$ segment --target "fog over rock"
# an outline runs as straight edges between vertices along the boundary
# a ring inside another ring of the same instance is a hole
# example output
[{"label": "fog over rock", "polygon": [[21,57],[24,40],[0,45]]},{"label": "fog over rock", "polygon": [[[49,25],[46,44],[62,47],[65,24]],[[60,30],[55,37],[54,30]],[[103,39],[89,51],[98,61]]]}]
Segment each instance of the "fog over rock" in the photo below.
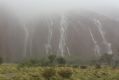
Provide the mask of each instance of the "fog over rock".
[{"label": "fog over rock", "polygon": [[95,57],[99,57],[101,55],[105,53],[112,54],[116,54],[119,47],[119,35],[118,37],[119,31],[119,24],[118,20],[113,19],[98,13],[88,10],[71,10],[60,13],[48,14],[37,15],[37,17],[29,20],[30,21],[25,22],[20,20],[18,17],[13,14],[8,14],[10,13],[5,11],[8,11],[1,8],[0,11],[0,54],[2,58],[3,56],[4,61],[8,62],[12,62],[19,61],[25,58],[33,57],[37,58],[48,55],[49,54],[55,54],[59,56],[75,56],[81,59],[87,59],[87,60],[91,59]]}]

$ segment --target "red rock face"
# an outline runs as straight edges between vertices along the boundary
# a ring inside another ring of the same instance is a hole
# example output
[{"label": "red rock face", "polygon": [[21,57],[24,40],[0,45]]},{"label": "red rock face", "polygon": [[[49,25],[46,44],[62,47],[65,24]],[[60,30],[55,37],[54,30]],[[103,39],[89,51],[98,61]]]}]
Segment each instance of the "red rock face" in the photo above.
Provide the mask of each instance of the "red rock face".
[{"label": "red rock face", "polygon": [[[88,12],[79,12],[81,13],[71,12],[73,13],[61,14],[45,16],[40,17],[32,22],[26,24],[22,23],[15,18],[15,16],[7,14],[0,14],[0,53],[1,57],[3,57],[5,61],[15,62],[27,57],[38,57],[45,56],[45,55],[53,53],[62,56],[74,56],[78,57],[82,59],[91,59],[91,58],[96,56],[96,44],[98,45],[100,52],[99,54],[108,53],[110,49],[114,53],[116,53],[119,47],[119,42],[118,44],[119,38],[118,34],[119,28],[119,23],[116,21],[102,15],[96,14],[98,13]],[[94,21],[97,20],[100,22],[102,28],[101,29],[103,33],[103,37],[101,34],[100,28],[97,27],[97,26],[101,27]],[[111,47],[110,47],[106,44],[111,44]],[[66,18],[62,18],[63,15]],[[5,17],[8,16],[10,17]],[[91,34],[90,32],[91,29]],[[91,35],[92,32],[92,37]]]}]

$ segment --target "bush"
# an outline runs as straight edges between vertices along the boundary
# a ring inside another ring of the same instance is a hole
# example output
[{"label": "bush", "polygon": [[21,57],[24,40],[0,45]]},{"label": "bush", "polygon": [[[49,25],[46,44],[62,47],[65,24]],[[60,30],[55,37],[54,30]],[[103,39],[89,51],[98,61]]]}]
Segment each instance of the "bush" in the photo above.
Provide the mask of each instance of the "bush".
[{"label": "bush", "polygon": [[49,64],[49,62],[47,60],[43,59],[40,61],[40,66],[45,67],[43,66],[48,66]]},{"label": "bush", "polygon": [[0,64],[4,63],[3,62],[3,60],[0,56]]},{"label": "bush", "polygon": [[77,64],[73,64],[72,67],[75,68],[79,68],[79,65]]},{"label": "bush", "polygon": [[70,68],[63,68],[65,69],[60,69],[62,70],[58,71],[58,74],[63,78],[67,78],[67,79],[71,78],[71,77],[73,74],[73,70]]},{"label": "bush", "polygon": [[18,67],[26,67],[39,66],[40,65],[40,61],[39,60],[31,59],[29,60],[23,61],[20,63],[19,63]]},{"label": "bush", "polygon": [[81,69],[87,69],[89,67],[87,66],[80,66]]},{"label": "bush", "polygon": [[57,63],[60,64],[66,64],[66,60],[62,57],[58,57],[60,58],[57,58]]},{"label": "bush", "polygon": [[56,75],[56,70],[52,68],[47,68],[46,70],[45,68],[42,74],[42,76],[47,80],[51,80],[49,79]]},{"label": "bush", "polygon": [[102,68],[101,65],[97,64],[95,66],[96,69],[101,69]]},{"label": "bush", "polygon": [[113,55],[112,54],[108,54],[106,53],[101,56],[99,61],[102,63],[104,63],[108,65],[111,65],[113,57]]},{"label": "bush", "polygon": [[48,61],[49,66],[54,64],[54,63],[56,59],[56,55],[52,54],[53,55],[49,55],[48,57],[49,63]]}]

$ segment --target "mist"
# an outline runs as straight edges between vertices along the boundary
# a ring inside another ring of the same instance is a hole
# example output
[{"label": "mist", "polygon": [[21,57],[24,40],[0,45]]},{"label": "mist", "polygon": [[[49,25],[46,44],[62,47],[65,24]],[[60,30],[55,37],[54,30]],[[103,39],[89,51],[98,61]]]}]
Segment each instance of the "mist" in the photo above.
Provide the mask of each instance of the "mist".
[{"label": "mist", "polygon": [[119,0],[0,0],[0,80],[119,80]]},{"label": "mist", "polygon": [[45,14],[52,13],[56,12],[59,13],[69,10],[74,10],[87,9],[96,11],[100,12],[102,12],[98,10],[102,9],[101,10],[103,9],[103,11],[107,10],[111,8],[113,9],[114,8],[119,8],[119,4],[118,6],[119,1],[117,0],[88,0],[90,1],[86,0],[1,0],[0,2],[2,6],[3,4],[5,8],[6,7],[13,11],[21,18],[28,18],[32,16],[32,17],[40,14]]},{"label": "mist", "polygon": [[1,46],[0,44],[1,55],[4,59],[4,61],[15,62],[15,61],[19,61],[25,58],[37,58],[51,54],[55,54],[59,56],[74,57],[73,60],[78,60],[87,61],[93,59],[91,58],[98,59],[102,55],[105,53],[110,54],[110,55],[115,54],[117,55],[119,46],[118,42],[119,38],[118,33],[119,27],[119,4],[118,6],[119,1],[115,0],[0,0],[0,12],[1,12],[0,16],[1,20],[0,24],[1,42],[0,40]]}]

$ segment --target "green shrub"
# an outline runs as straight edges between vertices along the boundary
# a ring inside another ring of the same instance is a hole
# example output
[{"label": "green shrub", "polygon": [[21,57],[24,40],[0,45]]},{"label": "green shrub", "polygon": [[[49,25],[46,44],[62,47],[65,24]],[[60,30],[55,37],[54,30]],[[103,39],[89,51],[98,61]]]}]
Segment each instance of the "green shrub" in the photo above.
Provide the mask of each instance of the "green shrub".
[{"label": "green shrub", "polygon": [[51,64],[55,61],[56,57],[57,56],[53,54],[48,56],[49,61]]},{"label": "green shrub", "polygon": [[71,77],[73,74],[73,70],[70,68],[65,68],[61,69],[59,72],[58,70],[58,74],[63,78],[67,78],[66,79],[72,78]]},{"label": "green shrub", "polygon": [[4,63],[3,62],[3,60],[0,56],[0,64]]},{"label": "green shrub", "polygon": [[62,57],[58,57],[60,58],[57,58],[57,63],[60,64],[66,64],[66,60]]},{"label": "green shrub", "polygon": [[95,66],[96,69],[101,69],[102,68],[101,65],[97,64]]},{"label": "green shrub", "polygon": [[79,68],[79,65],[77,64],[73,64],[72,67],[75,68]]},{"label": "green shrub", "polygon": [[113,55],[111,54],[106,53],[102,55],[99,60],[100,62],[105,64],[110,65],[112,64]]},{"label": "green shrub", "polygon": [[87,69],[89,67],[87,66],[80,66],[81,69]]},{"label": "green shrub", "polygon": [[18,67],[26,67],[39,66],[40,65],[40,61],[39,60],[31,59],[29,60],[25,60],[20,63],[19,63]]},{"label": "green shrub", "polygon": [[50,80],[52,77],[56,75],[56,70],[52,68],[47,68],[46,70],[45,68],[42,74],[42,75],[46,80]]}]

